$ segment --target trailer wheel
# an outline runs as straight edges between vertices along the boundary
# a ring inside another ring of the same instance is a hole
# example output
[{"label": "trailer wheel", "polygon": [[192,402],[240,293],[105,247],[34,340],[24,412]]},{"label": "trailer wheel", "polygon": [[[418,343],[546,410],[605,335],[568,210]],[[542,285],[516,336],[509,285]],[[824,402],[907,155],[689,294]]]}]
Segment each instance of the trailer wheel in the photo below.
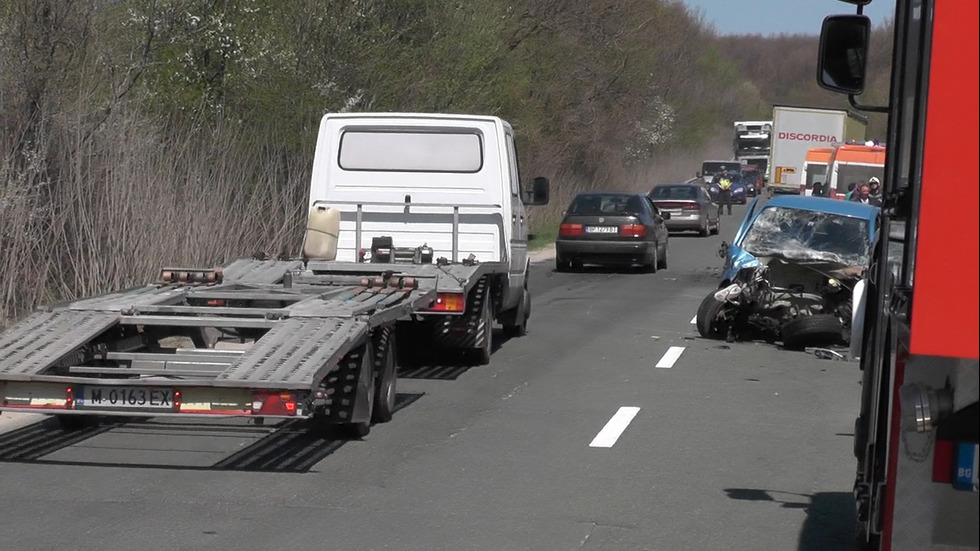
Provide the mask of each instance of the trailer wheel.
[{"label": "trailer wheel", "polygon": [[374,370],[376,377],[374,392],[372,416],[372,423],[384,423],[391,420],[395,409],[397,376],[396,361],[395,333],[389,326],[378,330],[374,339]]},{"label": "trailer wheel", "polygon": [[785,323],[780,330],[784,348],[794,350],[801,350],[807,346],[843,344],[844,325],[836,315],[820,314],[793,319]]},{"label": "trailer wheel", "polygon": [[[316,429],[328,434],[333,430],[342,433],[344,437],[359,438],[369,434],[374,403],[376,381],[372,343],[370,338],[366,344],[348,353],[340,366],[326,377],[325,386],[329,397],[326,405],[314,413],[314,421]],[[365,379],[367,387],[362,395],[367,402],[358,402],[361,384]],[[356,415],[361,421],[352,421]]]}]

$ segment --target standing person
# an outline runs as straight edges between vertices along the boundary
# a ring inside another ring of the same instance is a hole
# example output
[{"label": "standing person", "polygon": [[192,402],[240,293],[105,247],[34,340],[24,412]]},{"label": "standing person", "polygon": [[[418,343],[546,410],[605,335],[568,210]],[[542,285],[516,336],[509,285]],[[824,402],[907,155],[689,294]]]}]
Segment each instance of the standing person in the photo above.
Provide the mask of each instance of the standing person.
[{"label": "standing person", "polygon": [[868,182],[870,190],[870,196],[878,201],[879,206],[882,199],[882,193],[880,181],[877,177],[871,177]]},{"label": "standing person", "polygon": [[849,201],[854,200],[855,192],[856,186],[857,188],[857,183],[853,182],[848,184],[847,188],[847,192],[845,196],[845,200]]},{"label": "standing person", "polygon": [[733,182],[731,177],[728,172],[726,166],[721,166],[721,173],[714,176],[712,183],[718,185],[720,191],[719,196],[720,205],[719,210],[719,215],[726,206],[727,208],[727,214],[732,216],[731,195],[731,189]]}]

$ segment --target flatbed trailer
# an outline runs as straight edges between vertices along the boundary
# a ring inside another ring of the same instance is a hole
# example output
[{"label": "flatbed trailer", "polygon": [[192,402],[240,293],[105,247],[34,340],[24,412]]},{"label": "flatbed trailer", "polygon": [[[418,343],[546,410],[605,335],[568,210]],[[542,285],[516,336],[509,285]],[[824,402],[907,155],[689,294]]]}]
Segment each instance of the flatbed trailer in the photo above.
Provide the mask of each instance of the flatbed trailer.
[{"label": "flatbed trailer", "polygon": [[[100,416],[306,418],[347,427],[357,435],[366,434],[371,422],[388,421],[394,408],[396,327],[399,320],[410,320],[434,309],[445,312],[439,302],[455,296],[462,306],[468,296],[485,296],[487,276],[507,268],[496,263],[440,264],[357,263],[313,260],[267,260],[241,259],[217,270],[164,269],[155,284],[45,307],[0,333],[0,411],[30,411],[56,414],[66,428],[80,425],[83,417]],[[455,317],[466,325],[468,308]]]}]

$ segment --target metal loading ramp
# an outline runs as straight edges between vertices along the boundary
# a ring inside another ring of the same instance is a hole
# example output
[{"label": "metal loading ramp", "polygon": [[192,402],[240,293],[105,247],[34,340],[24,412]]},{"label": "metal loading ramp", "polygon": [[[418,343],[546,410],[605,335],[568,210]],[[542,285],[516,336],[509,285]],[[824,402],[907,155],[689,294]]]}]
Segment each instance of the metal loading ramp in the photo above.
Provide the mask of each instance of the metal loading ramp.
[{"label": "metal loading ramp", "polygon": [[309,389],[313,383],[323,377],[335,363],[368,333],[370,327],[367,322],[354,319],[322,318],[299,318],[281,320],[236,361],[214,379],[214,386],[284,389],[288,388]]},{"label": "metal loading ramp", "polygon": [[118,314],[98,311],[85,311],[63,310],[51,312],[37,312],[0,334],[0,377],[9,380],[29,380],[33,375],[37,375],[117,323]]}]

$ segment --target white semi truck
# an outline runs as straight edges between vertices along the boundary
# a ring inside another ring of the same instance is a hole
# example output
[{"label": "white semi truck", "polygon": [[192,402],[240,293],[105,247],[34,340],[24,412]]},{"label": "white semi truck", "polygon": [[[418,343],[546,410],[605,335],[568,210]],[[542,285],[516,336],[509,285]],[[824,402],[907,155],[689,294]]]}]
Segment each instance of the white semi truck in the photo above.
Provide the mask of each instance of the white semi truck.
[{"label": "white semi truck", "polygon": [[805,157],[808,150],[815,147],[829,147],[850,142],[864,142],[867,119],[860,115],[844,110],[805,107],[783,106],[775,106],[773,110],[772,143],[769,165],[771,179],[767,185],[770,195],[776,193],[786,193],[799,194]]},{"label": "white semi truck", "polygon": [[773,121],[734,121],[733,159],[744,165],[755,166],[765,181],[769,181],[769,160],[771,153],[771,146]]}]

